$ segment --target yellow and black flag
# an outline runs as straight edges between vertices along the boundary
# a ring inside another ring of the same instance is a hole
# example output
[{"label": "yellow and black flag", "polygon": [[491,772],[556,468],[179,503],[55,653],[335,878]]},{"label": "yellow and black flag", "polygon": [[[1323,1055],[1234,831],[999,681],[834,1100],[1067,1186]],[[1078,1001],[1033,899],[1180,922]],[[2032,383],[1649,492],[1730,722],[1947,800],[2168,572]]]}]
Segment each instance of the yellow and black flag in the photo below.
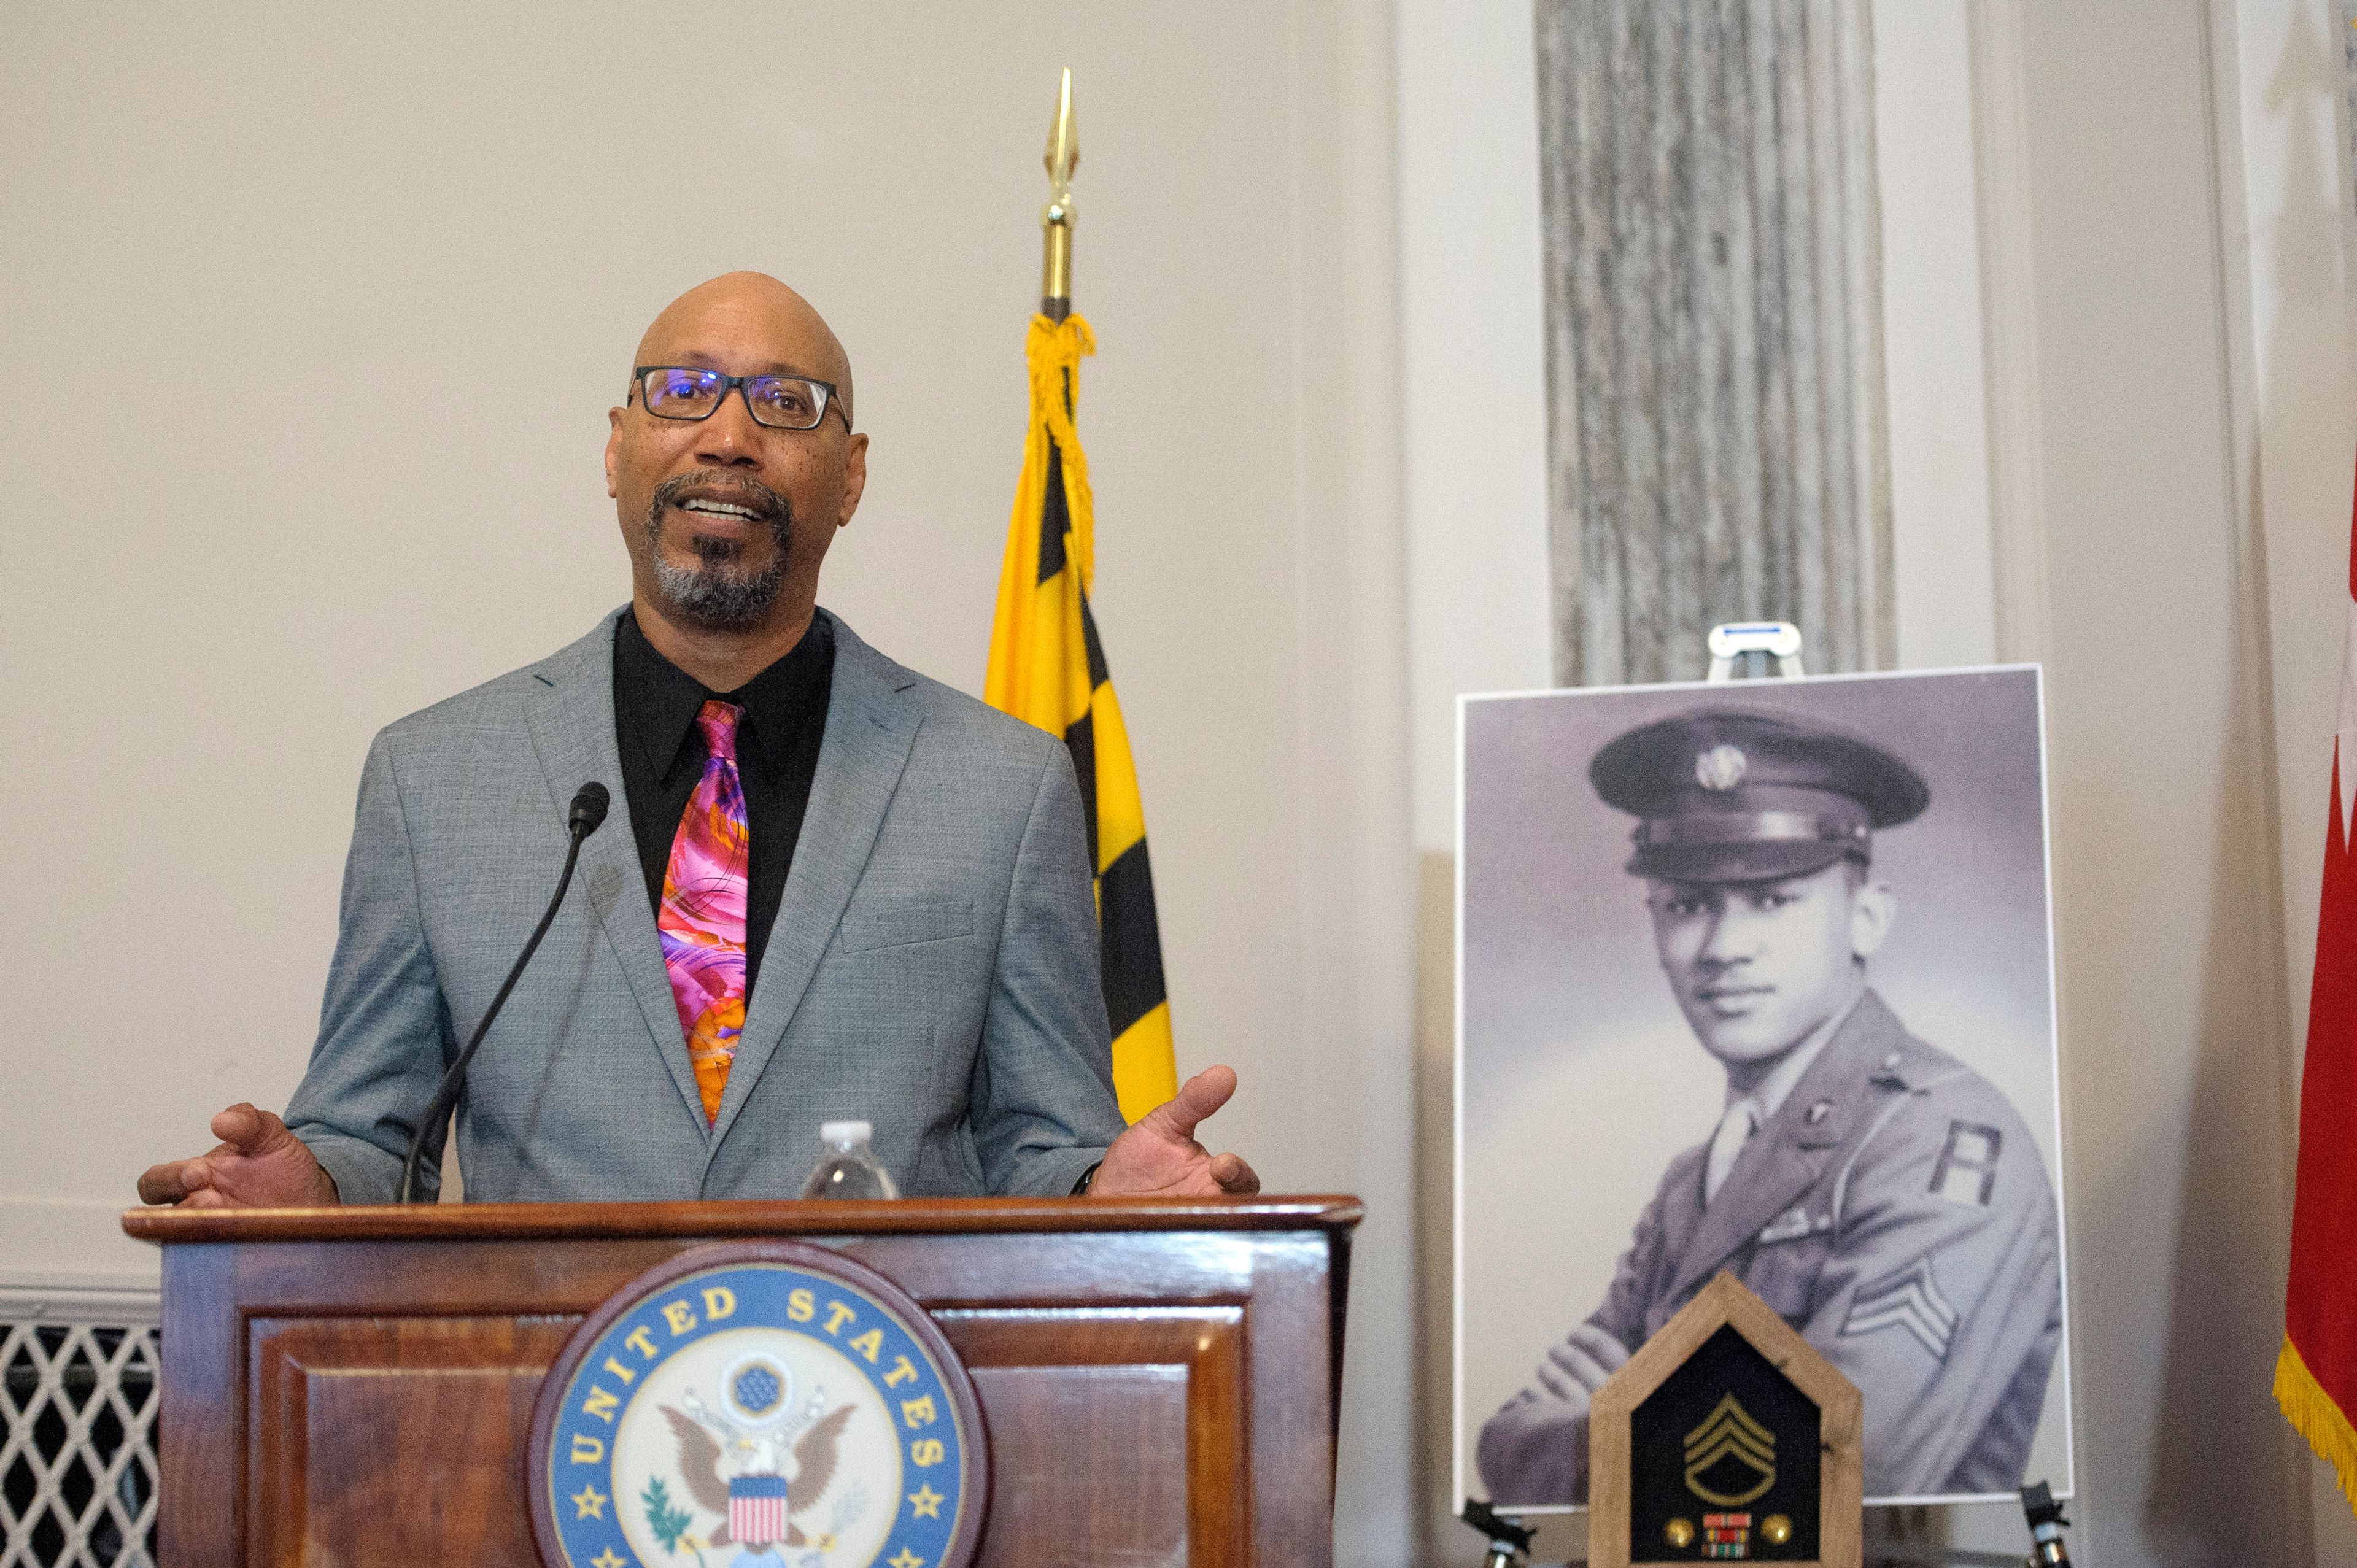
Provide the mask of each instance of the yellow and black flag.
[{"label": "yellow and black flag", "polygon": [[1031,409],[1022,473],[1013,510],[998,595],[985,692],[990,704],[1063,737],[1078,776],[1096,880],[1103,986],[1112,1029],[1114,1078],[1122,1112],[1133,1122],[1176,1092],[1176,1067],[1142,807],[1131,751],[1089,602],[1093,581],[1092,499],[1086,465],[1073,425],[1081,358],[1094,351],[1093,337],[1083,317],[1035,316],[1027,340]]}]

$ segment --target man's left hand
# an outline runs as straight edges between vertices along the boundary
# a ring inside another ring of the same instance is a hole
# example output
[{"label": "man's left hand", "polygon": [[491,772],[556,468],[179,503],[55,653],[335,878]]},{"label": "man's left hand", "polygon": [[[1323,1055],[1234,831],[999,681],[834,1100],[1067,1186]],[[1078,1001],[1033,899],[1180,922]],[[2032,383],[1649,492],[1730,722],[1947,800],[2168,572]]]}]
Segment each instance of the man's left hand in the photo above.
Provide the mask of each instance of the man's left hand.
[{"label": "man's left hand", "polygon": [[1197,1126],[1224,1105],[1237,1089],[1237,1075],[1228,1067],[1214,1066],[1188,1080],[1172,1100],[1157,1107],[1119,1135],[1109,1148],[1090,1187],[1091,1197],[1203,1197],[1257,1194],[1260,1179],[1244,1160],[1231,1152],[1211,1155],[1194,1136]]}]

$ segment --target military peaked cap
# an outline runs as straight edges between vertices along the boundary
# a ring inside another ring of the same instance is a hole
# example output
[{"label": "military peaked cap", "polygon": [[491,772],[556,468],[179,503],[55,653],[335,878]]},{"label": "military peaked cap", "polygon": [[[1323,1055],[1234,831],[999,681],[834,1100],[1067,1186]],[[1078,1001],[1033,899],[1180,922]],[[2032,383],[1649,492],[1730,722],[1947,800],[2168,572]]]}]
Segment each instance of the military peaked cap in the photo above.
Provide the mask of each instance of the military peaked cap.
[{"label": "military peaked cap", "polygon": [[1846,857],[1870,860],[1872,830],[1900,825],[1918,816],[1929,803],[1929,788],[1909,765],[1870,742],[1806,719],[1754,710],[1701,708],[1633,729],[1603,746],[1589,765],[1590,780],[1606,803],[1639,817],[1630,873],[1675,881],[1711,882],[1761,881],[1811,874]]}]

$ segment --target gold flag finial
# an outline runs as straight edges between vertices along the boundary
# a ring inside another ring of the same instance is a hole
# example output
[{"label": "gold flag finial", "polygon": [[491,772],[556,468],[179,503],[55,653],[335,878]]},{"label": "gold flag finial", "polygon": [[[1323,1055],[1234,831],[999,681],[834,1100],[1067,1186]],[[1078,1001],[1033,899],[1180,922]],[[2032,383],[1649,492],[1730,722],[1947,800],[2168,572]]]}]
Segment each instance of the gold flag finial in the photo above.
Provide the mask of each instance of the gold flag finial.
[{"label": "gold flag finial", "polygon": [[1075,214],[1070,184],[1080,156],[1072,103],[1071,70],[1067,66],[1062,71],[1058,104],[1047,144],[1044,162],[1050,182],[1050,198],[1041,215],[1044,240],[1042,314],[1058,322],[1070,315],[1071,294],[1071,231]]}]

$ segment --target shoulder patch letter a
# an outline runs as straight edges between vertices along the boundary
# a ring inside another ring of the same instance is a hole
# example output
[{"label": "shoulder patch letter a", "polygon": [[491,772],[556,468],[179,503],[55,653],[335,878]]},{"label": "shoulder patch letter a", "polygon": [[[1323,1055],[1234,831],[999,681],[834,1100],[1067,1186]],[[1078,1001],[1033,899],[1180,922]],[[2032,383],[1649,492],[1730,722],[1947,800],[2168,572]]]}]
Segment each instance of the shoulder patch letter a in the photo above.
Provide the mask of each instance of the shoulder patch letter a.
[{"label": "shoulder patch letter a", "polygon": [[2000,1129],[1954,1119],[1950,1124],[1943,1149],[1936,1164],[1929,1187],[1932,1194],[1951,1203],[1986,1207],[1991,1202],[2002,1139]]}]

